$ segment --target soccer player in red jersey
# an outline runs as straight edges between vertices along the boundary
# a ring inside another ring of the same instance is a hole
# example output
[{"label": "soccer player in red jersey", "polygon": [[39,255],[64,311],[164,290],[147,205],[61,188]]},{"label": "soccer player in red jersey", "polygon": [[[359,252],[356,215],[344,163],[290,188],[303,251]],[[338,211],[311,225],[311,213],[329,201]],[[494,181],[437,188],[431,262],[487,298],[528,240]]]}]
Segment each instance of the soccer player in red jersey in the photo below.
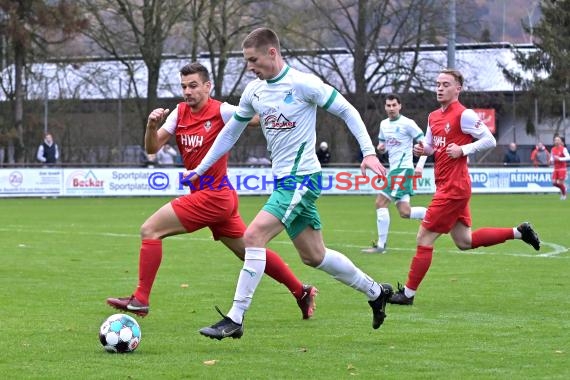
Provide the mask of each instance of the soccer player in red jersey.
[{"label": "soccer player in red jersey", "polygon": [[394,293],[389,302],[393,304],[413,305],[415,293],[428,271],[431,264],[435,241],[443,234],[449,233],[457,247],[462,250],[472,249],[483,246],[491,246],[513,239],[521,239],[539,251],[540,240],[528,222],[522,223],[514,228],[482,228],[471,232],[471,218],[469,204],[471,193],[471,181],[468,173],[467,158],[469,154],[486,150],[496,146],[495,139],[487,127],[472,109],[468,109],[459,102],[459,96],[464,80],[460,72],[453,69],[446,69],[441,71],[437,78],[436,85],[437,100],[442,107],[429,114],[425,142],[414,145],[414,155],[435,155],[434,173],[436,186],[436,191],[418,231],[416,254],[413,258],[405,287],[399,286],[398,292]]},{"label": "soccer player in red jersey", "polygon": [[551,151],[550,159],[554,166],[554,170],[552,176],[553,186],[560,188],[561,194],[560,199],[565,201],[567,190],[565,184],[566,179],[567,175],[567,161],[570,161],[570,155],[562,140],[558,135],[554,139],[554,145]]},{"label": "soccer player in red jersey", "polygon": [[[215,240],[219,240],[243,261],[245,254],[245,246],[242,238],[246,227],[238,211],[238,195],[228,182],[227,171],[228,153],[204,174],[210,180],[203,186],[191,187],[192,192],[166,203],[145,221],[141,228],[142,245],[140,249],[138,286],[132,296],[119,298],[108,298],[107,302],[110,306],[145,317],[149,311],[149,296],[162,259],[162,239],[174,235],[193,232],[206,227],[210,229]],[[184,99],[171,114],[168,109],[159,108],[152,111],[149,115],[145,135],[145,148],[148,153],[156,153],[174,135],[186,169],[194,168],[199,164],[208,151],[227,120],[231,118],[237,107],[210,98],[211,83],[208,70],[200,63],[191,63],[180,69],[181,83]],[[266,273],[275,280],[285,285],[295,297],[305,319],[311,318],[314,310],[317,289],[310,285],[303,285],[292,272],[284,261],[273,251],[267,250]]]}]

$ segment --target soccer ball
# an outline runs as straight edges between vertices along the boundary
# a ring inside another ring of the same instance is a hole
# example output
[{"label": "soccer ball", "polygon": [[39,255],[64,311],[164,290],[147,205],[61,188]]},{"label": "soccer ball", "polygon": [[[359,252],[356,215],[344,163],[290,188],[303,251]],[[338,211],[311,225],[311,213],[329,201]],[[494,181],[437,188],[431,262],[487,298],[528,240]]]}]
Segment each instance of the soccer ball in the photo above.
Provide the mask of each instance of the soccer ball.
[{"label": "soccer ball", "polygon": [[99,334],[100,341],[106,351],[113,353],[125,353],[134,351],[139,345],[141,338],[141,330],[139,325],[133,317],[125,314],[114,314],[107,318],[100,327]]}]

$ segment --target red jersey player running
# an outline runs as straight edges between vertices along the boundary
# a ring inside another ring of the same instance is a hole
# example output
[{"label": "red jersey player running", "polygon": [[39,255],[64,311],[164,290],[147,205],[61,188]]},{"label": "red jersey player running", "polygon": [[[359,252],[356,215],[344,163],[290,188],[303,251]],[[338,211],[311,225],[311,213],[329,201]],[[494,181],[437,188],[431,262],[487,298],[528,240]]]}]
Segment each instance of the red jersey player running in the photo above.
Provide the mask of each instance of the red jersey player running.
[{"label": "red jersey player running", "polygon": [[[246,249],[242,238],[246,227],[238,211],[238,196],[227,180],[227,167],[228,153],[204,174],[211,180],[206,186],[199,186],[189,194],[179,197],[164,205],[146,220],[141,228],[142,245],[140,249],[138,286],[132,296],[121,298],[108,298],[107,302],[110,306],[145,317],[149,311],[149,296],[162,259],[162,239],[169,236],[185,233],[191,233],[207,226],[212,232],[215,240],[219,240],[243,261]],[[200,163],[208,151],[227,120],[231,118],[237,107],[210,98],[211,83],[207,69],[199,63],[184,65],[180,71],[181,83],[184,99],[171,114],[168,109],[159,108],[152,111],[149,115],[145,135],[145,148],[148,153],[156,153],[174,135],[186,169],[194,168]],[[267,250],[266,273],[275,280],[285,285],[295,297],[302,313],[303,319],[311,318],[315,307],[314,298],[318,290],[310,285],[304,285],[299,281],[286,264],[275,252]],[[158,128],[165,119],[164,126]]]},{"label": "red jersey player running", "polygon": [[554,139],[554,145],[551,151],[551,157],[550,159],[554,166],[554,170],[552,176],[553,186],[560,188],[561,194],[560,199],[565,201],[567,190],[565,184],[566,179],[567,175],[567,161],[570,161],[570,155],[562,140],[558,135]]},{"label": "red jersey player running", "polygon": [[482,228],[472,232],[469,204],[471,193],[471,181],[468,173],[467,158],[469,154],[486,150],[496,146],[496,141],[485,124],[480,120],[474,111],[463,106],[458,100],[463,84],[463,76],[458,70],[446,69],[441,71],[437,78],[436,85],[437,100],[442,107],[429,114],[425,145],[417,143],[414,147],[414,155],[435,155],[434,173],[436,186],[436,191],[417,234],[417,244],[416,253],[412,261],[405,287],[399,286],[399,290],[388,301],[393,304],[412,305],[419,285],[424,278],[430,266],[435,242],[440,235],[449,233],[457,247],[462,250],[472,249],[483,246],[490,246],[514,239],[521,239],[539,251],[540,240],[529,223],[522,223],[514,228]]}]

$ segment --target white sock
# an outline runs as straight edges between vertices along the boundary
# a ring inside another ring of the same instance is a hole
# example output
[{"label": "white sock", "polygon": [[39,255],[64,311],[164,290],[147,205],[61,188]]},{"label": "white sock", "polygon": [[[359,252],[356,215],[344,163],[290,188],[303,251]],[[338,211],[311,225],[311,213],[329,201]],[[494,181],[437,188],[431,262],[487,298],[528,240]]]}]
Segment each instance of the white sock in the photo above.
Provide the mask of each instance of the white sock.
[{"label": "white sock", "polygon": [[411,298],[415,296],[416,292],[415,290],[410,289],[406,286],[404,289],[404,293],[407,298]]},{"label": "white sock", "polygon": [[423,220],[423,219],[425,216],[427,209],[428,208],[422,207],[411,207],[410,218],[410,219],[414,219]]},{"label": "white sock", "polygon": [[237,284],[232,307],[227,315],[230,318],[236,323],[241,324],[245,313],[249,308],[255,291],[262,278],[266,264],[266,248],[245,247],[245,257],[243,266],[240,272]]},{"label": "white sock", "polygon": [[316,268],[324,271],[332,276],[337,280],[361,292],[366,294],[369,300],[375,300],[380,295],[381,289],[380,285],[354,265],[351,260],[341,253],[327,248],[325,254],[323,261]]},{"label": "white sock", "polygon": [[522,235],[520,231],[515,227],[513,229],[514,239],[521,239],[522,237]]},{"label": "white sock", "polygon": [[389,229],[390,221],[390,216],[388,208],[379,208],[376,210],[377,214],[377,222],[378,238],[377,247],[384,248],[386,243]]}]

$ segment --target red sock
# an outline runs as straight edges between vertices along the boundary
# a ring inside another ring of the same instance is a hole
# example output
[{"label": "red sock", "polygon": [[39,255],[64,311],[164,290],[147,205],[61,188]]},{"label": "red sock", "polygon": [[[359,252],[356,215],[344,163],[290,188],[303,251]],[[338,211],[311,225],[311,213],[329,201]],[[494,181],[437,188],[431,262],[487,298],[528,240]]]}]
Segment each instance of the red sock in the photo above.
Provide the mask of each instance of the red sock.
[{"label": "red sock", "polygon": [[433,247],[421,246],[417,245],[416,254],[413,259],[411,264],[407,282],[406,287],[413,290],[417,290],[421,282],[425,276],[428,271],[431,264],[433,251]]},{"label": "red sock", "polygon": [[135,291],[134,296],[141,302],[145,304],[149,304],[149,297],[157,272],[161,263],[162,255],[162,240],[154,239],[143,239],[141,245],[139,259],[139,279],[136,291]]},{"label": "red sock", "polygon": [[266,251],[266,262],[265,273],[278,282],[284,284],[297,299],[303,295],[303,285],[297,278],[286,263],[282,259],[278,254],[268,248]]},{"label": "red sock", "polygon": [[491,246],[505,242],[506,240],[510,240],[514,239],[514,234],[512,228],[480,228],[472,233],[472,241],[471,248],[475,248],[483,246]]}]

